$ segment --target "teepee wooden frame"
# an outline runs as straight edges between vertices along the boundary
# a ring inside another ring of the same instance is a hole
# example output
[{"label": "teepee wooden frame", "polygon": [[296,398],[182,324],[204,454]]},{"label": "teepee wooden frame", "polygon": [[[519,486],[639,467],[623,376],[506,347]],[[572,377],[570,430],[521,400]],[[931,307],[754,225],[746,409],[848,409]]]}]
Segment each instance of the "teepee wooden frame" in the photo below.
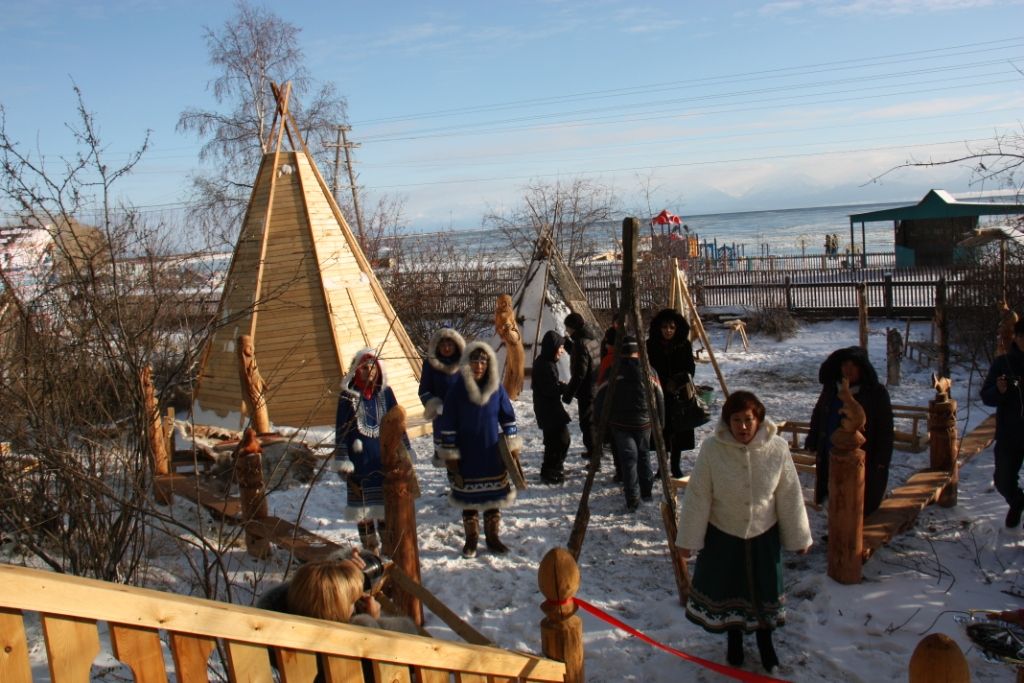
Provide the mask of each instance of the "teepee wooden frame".
[{"label": "teepee wooden frame", "polygon": [[[290,84],[272,86],[277,105],[271,129],[272,150],[264,155],[235,248],[218,309],[217,328],[204,350],[193,408],[195,420],[236,428],[248,421],[240,391],[236,347],[240,334],[252,336],[267,388],[266,402],[274,424],[300,427],[333,425],[340,383],[353,356],[362,348],[374,348],[383,362],[391,388],[409,415],[410,436],[430,430],[417,395],[422,361],[314,162],[289,109]],[[283,147],[286,135],[290,149]]]}]

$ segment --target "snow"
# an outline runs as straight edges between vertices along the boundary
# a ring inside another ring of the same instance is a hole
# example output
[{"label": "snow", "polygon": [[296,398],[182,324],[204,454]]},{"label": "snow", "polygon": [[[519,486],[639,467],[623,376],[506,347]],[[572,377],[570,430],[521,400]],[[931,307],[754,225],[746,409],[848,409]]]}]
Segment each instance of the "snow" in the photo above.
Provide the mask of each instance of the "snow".
[{"label": "snow", "polygon": [[[775,634],[781,666],[773,675],[789,681],[905,681],[913,648],[927,633],[944,633],[954,638],[966,654],[974,681],[1005,681],[1013,675],[1008,665],[988,660],[967,638],[961,622],[973,610],[1017,609],[1024,594],[1019,567],[1024,565],[1022,532],[1003,528],[1006,505],[992,487],[991,447],[973,459],[962,469],[957,507],[929,506],[913,527],[867,561],[862,584],[845,586],[826,577],[825,512],[808,509],[815,543],[807,557],[784,553],[784,577],[788,599],[788,623]],[[568,541],[585,476],[578,426],[573,411],[573,445],[566,463],[567,483],[552,488],[538,484],[542,445],[528,389],[514,402],[524,443],[524,466],[532,485],[502,517],[503,539],[513,550],[503,557],[483,549],[472,561],[460,558],[463,534],[459,512],[448,505],[445,472],[430,466],[431,437],[413,440],[422,495],[417,504],[423,584],[461,617],[502,647],[540,653],[541,597],[537,587],[537,566],[547,551]],[[658,504],[644,504],[636,514],[626,514],[622,490],[614,482],[607,458],[592,491],[590,523],[580,557],[581,585],[578,596],[663,643],[696,656],[725,663],[725,638],[708,634],[686,620],[678,600]],[[723,353],[725,329],[710,325],[708,330],[730,390],[751,389],[765,402],[770,418],[806,420],[818,393],[817,366],[833,349],[858,343],[855,321],[805,323],[796,337],[782,342],[752,334],[749,352],[737,344]],[[582,612],[586,667],[589,681],[723,681],[728,679],[656,649]],[[344,488],[335,476],[327,471],[314,487],[298,486],[270,495],[271,514],[299,521],[307,529],[340,543],[356,544],[355,524],[343,521]],[[279,580],[288,558],[280,550],[267,562],[256,561],[237,548],[227,558],[243,601]],[[954,367],[953,397],[958,401],[961,436],[991,412],[976,399],[983,371]],[[894,403],[924,406],[933,395],[929,371],[904,361],[902,385],[889,388]],[[868,347],[873,363],[885,377],[885,326],[905,330],[903,321],[874,320]],[[928,454],[895,452],[889,487],[899,484],[912,472],[927,465]],[[152,563],[164,569],[169,583],[190,575],[179,549],[170,546],[167,554],[153,553]],[[711,365],[699,364],[696,382],[716,386],[714,412],[720,409],[721,393]],[[752,636],[746,637],[746,670],[763,674]],[[436,637],[455,640],[455,635],[428,611],[426,626]],[[913,337],[927,336],[927,325],[914,326]],[[187,503],[177,502],[175,514],[187,514]],[[713,425],[700,428],[698,441]]]}]

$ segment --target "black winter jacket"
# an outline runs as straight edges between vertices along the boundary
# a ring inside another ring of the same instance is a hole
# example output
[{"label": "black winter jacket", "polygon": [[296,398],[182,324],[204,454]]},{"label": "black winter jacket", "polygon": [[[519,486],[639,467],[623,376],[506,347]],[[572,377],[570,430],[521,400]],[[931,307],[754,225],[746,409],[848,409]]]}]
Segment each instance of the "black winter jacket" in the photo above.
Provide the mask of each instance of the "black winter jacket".
[{"label": "black winter jacket", "polygon": [[[669,395],[678,393],[685,385],[688,379],[695,374],[695,365],[692,346],[689,340],[689,326],[684,317],[672,309],[662,309],[650,322],[646,346],[649,363],[658,374],[663,390]],[[676,332],[670,341],[664,341],[660,327],[665,320],[673,320],[676,324]]]},{"label": "black winter jacket", "polygon": [[[620,363],[611,401],[611,409],[609,419],[609,427],[635,430],[651,427],[651,416],[644,386],[643,375],[638,358],[623,358]],[[659,418],[664,421],[664,401],[662,390],[655,374],[652,371],[652,375]],[[610,382],[602,385],[598,393],[596,404],[598,415],[602,409]]]},{"label": "black winter jacket", "polygon": [[[980,392],[983,403],[988,406],[996,407],[996,440],[1011,443],[1024,444],[1024,354],[1014,342],[1008,353],[998,356],[993,362],[985,379]],[[1000,394],[996,386],[997,379],[1003,375],[1007,376],[1009,385],[1006,393]]]},{"label": "black winter jacket", "polygon": [[538,427],[542,430],[554,429],[570,423],[570,418],[561,400],[566,384],[559,381],[558,364],[555,358],[555,351],[564,344],[564,337],[553,330],[549,330],[541,340],[539,355],[533,360],[531,380],[534,410]]},{"label": "black winter jacket", "polygon": [[574,397],[582,404],[591,404],[594,394],[594,386],[598,369],[600,365],[600,346],[593,333],[586,325],[575,331],[571,336],[572,345],[570,353],[570,378],[563,395],[570,398]]},{"label": "black winter jacket", "polygon": [[855,400],[863,407],[866,417],[864,430],[865,442],[861,447],[865,452],[865,487],[864,510],[865,516],[876,510],[885,495],[893,447],[893,413],[887,388],[879,382],[877,372],[871,364],[866,351],[860,347],[854,346],[834,351],[819,368],[819,381],[823,386],[811,416],[809,431],[804,447],[817,453],[816,474],[816,502],[822,503],[828,495],[830,436],[830,425],[838,424],[838,418],[835,412],[838,393],[838,383],[842,380],[841,365],[845,360],[850,359],[859,366],[861,373],[860,383],[853,388]]}]

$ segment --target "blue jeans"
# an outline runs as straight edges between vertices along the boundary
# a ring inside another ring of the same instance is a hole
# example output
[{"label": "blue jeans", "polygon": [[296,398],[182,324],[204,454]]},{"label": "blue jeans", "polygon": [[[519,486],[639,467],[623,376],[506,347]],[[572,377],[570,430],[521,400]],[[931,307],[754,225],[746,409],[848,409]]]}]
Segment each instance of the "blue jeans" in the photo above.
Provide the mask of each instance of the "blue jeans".
[{"label": "blue jeans", "polygon": [[627,505],[633,505],[639,502],[640,497],[650,497],[653,484],[653,475],[650,462],[649,449],[651,431],[649,427],[633,430],[616,427],[612,427],[611,432],[615,450],[621,466],[624,491]]}]

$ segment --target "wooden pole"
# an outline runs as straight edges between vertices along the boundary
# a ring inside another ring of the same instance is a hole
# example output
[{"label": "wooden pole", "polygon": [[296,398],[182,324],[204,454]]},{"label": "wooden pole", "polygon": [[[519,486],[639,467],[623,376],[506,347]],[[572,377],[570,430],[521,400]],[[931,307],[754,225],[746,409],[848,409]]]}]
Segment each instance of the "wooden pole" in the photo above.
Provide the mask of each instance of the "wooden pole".
[{"label": "wooden pole", "polygon": [[[247,427],[235,455],[235,475],[238,483],[243,522],[265,518],[269,515],[262,467],[262,449],[254,429]],[[246,551],[252,556],[263,559],[271,554],[271,545],[269,539],[252,534],[247,530],[245,534]]]},{"label": "wooden pole", "polygon": [[259,434],[270,433],[270,424],[266,399],[266,385],[256,364],[254,342],[253,337],[247,333],[238,337],[237,344],[239,360],[239,375],[243,398],[251,419],[252,428]]},{"label": "wooden pole", "polygon": [[998,328],[996,348],[996,355],[1003,355],[1009,352],[1012,347],[1014,334],[1013,330],[1014,326],[1018,319],[1018,315],[1010,309],[1005,301],[1001,304],[1000,315],[1000,322]]},{"label": "wooden pole", "polygon": [[[406,429],[406,414],[402,406],[396,405],[384,416],[381,426],[381,448],[384,473],[384,487],[386,529],[383,540],[383,552],[415,582],[419,583],[421,579],[416,516],[412,486],[415,477],[410,459],[403,453],[405,449],[403,439]],[[389,596],[399,609],[419,626],[423,625],[423,612],[420,599],[392,583]]]},{"label": "wooden pole", "polygon": [[851,394],[847,380],[843,379],[839,395],[843,405],[840,411],[842,416],[840,425],[831,438],[832,446],[829,457],[828,550],[828,575],[839,583],[853,584],[861,582],[863,563],[863,515],[865,480],[865,454],[861,447],[866,440],[862,433],[866,420],[864,410]]},{"label": "wooden pole", "polygon": [[[168,475],[170,471],[170,463],[163,423],[157,403],[152,377],[152,367],[148,365],[141,369],[139,374],[140,386],[143,400],[144,422],[146,435],[152,460],[153,474],[157,476]],[[173,501],[173,487],[153,486],[154,499],[161,505],[170,505]]]},{"label": "wooden pole", "polygon": [[971,677],[966,658],[954,640],[945,634],[933,633],[922,639],[915,648],[910,660],[908,676],[909,683],[970,683]]},{"label": "wooden pole", "polygon": [[698,337],[706,349],[722,390],[723,396],[727,398],[729,394],[724,377],[715,357],[714,352],[689,290],[688,286],[684,280],[680,278],[679,282],[682,294],[691,311],[693,312],[692,321],[697,330]]},{"label": "wooden pole", "polygon": [[868,321],[868,307],[866,291],[866,285],[863,283],[858,283],[856,287],[858,303],[858,315],[859,343],[860,347],[866,351],[868,350],[868,336],[869,332]]},{"label": "wooden pole", "polygon": [[951,382],[950,378],[937,378],[933,376],[933,385],[936,390],[935,398],[929,402],[928,422],[930,457],[930,468],[948,472],[951,476],[950,483],[943,488],[938,497],[938,504],[943,507],[954,507],[958,500],[958,439],[956,423],[957,402],[949,397]]},{"label": "wooden pole", "polygon": [[949,377],[951,373],[949,359],[950,352],[948,340],[948,322],[946,306],[947,302],[947,290],[945,277],[940,277],[937,287],[935,317],[935,326],[938,336],[937,342],[939,357],[939,363],[938,372],[941,377]]},{"label": "wooden pole", "polygon": [[521,333],[518,326],[511,296],[507,294],[502,294],[497,298],[495,313],[495,331],[503,341],[506,349],[506,359],[503,378],[503,385],[510,398],[515,401],[523,389],[525,354]]},{"label": "wooden pole", "polygon": [[899,330],[895,328],[887,328],[886,333],[887,365],[887,377],[886,384],[889,386],[899,386],[901,379],[901,363],[903,355],[903,344]]},{"label": "wooden pole", "polygon": [[578,609],[572,600],[579,588],[580,576],[578,567],[571,553],[563,548],[553,548],[547,552],[540,564],[538,572],[538,586],[546,600],[540,606],[546,617],[540,622],[542,651],[544,656],[566,664],[565,683],[582,683],[585,679],[582,621],[576,613]]}]

